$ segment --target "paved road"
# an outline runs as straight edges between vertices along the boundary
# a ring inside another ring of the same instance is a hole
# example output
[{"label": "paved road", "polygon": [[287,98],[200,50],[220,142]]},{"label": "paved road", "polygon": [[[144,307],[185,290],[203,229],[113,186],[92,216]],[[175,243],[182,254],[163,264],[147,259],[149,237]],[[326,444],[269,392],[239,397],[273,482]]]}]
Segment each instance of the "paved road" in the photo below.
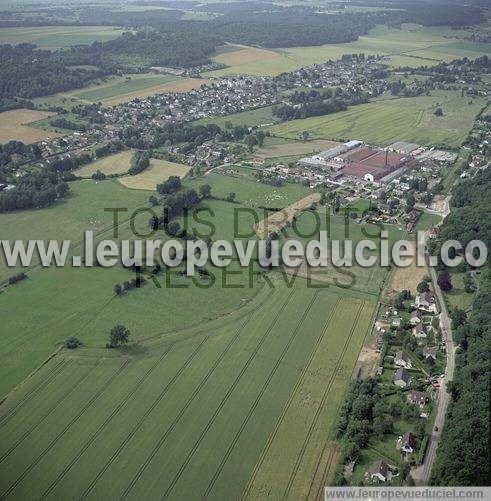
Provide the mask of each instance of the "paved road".
[{"label": "paved road", "polygon": [[[447,360],[445,376],[441,383],[437,399],[437,411],[433,428],[423,462],[419,467],[415,468],[411,471],[411,475],[417,485],[428,485],[432,469],[436,456],[437,449],[445,421],[447,409],[450,400],[450,396],[446,389],[447,383],[453,379],[455,364],[455,348],[452,337],[451,322],[446,306],[442,292],[437,283],[437,276],[434,268],[429,267],[434,289],[441,311],[440,320],[440,324],[442,331],[442,337],[446,345],[446,352]],[[447,196],[444,209],[441,214],[444,218],[449,212],[449,199]],[[434,431],[437,427],[438,431]]]},{"label": "paved road", "polygon": [[[452,337],[451,323],[442,293],[436,282],[436,273],[434,268],[430,268],[430,274],[432,278],[434,288],[441,310],[440,323],[442,331],[442,335],[446,345],[447,363],[445,376],[441,383],[437,399],[437,411],[433,428],[422,465],[412,470],[411,474],[417,486],[418,485],[428,485],[432,469],[436,456],[436,451],[444,425],[448,404],[450,400],[450,396],[446,389],[446,384],[453,379],[455,364],[455,349]],[[434,430],[438,427],[438,431]]]}]

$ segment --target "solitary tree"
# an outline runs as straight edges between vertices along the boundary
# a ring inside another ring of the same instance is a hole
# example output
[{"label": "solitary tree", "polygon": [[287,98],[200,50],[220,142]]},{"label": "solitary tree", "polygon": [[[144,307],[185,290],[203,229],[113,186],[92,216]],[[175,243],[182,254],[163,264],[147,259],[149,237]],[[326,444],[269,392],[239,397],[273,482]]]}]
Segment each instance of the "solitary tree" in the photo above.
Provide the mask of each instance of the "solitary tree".
[{"label": "solitary tree", "polygon": [[440,273],[438,277],[437,282],[440,288],[444,291],[449,291],[453,288],[451,280],[450,273],[446,270],[445,270]]},{"label": "solitary tree", "polygon": [[435,109],[434,114],[434,115],[439,117],[442,116],[443,116],[443,111],[441,107],[439,107]]},{"label": "solitary tree", "polygon": [[208,184],[204,184],[206,185],[201,185],[199,189],[200,196],[203,198],[209,198],[211,194],[211,186]]},{"label": "solitary tree", "polygon": [[124,344],[128,343],[130,332],[125,326],[121,325],[116,325],[111,329],[110,334],[108,347],[112,348],[124,345]]},{"label": "solitary tree", "polygon": [[236,197],[236,193],[234,192],[230,192],[227,196],[226,200],[229,202],[233,202],[234,201]]},{"label": "solitary tree", "polygon": [[429,290],[429,285],[427,281],[423,280],[417,286],[417,290],[419,293],[428,292]]},{"label": "solitary tree", "polygon": [[121,295],[123,291],[122,286],[120,284],[116,284],[114,287],[114,291],[115,295]]}]

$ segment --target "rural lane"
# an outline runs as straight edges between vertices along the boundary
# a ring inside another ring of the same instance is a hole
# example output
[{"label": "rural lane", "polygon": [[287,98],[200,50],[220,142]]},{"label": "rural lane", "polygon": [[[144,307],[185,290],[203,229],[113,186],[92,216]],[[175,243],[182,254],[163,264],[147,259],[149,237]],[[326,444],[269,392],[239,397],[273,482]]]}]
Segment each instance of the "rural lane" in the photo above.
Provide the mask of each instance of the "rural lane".
[{"label": "rural lane", "polygon": [[[440,325],[442,333],[442,338],[445,342],[447,363],[444,377],[441,381],[437,399],[437,412],[429,441],[423,462],[420,466],[411,470],[411,475],[414,480],[416,485],[428,485],[432,469],[436,456],[437,447],[440,440],[445,421],[448,405],[450,400],[450,396],[446,388],[449,381],[453,380],[455,365],[455,348],[452,336],[451,321],[442,292],[437,282],[437,276],[435,268],[428,266],[433,285],[433,288],[441,310],[440,317]],[[445,201],[445,206],[441,214],[444,219],[449,214],[449,196]],[[425,235],[425,244],[428,237],[428,232]]]}]

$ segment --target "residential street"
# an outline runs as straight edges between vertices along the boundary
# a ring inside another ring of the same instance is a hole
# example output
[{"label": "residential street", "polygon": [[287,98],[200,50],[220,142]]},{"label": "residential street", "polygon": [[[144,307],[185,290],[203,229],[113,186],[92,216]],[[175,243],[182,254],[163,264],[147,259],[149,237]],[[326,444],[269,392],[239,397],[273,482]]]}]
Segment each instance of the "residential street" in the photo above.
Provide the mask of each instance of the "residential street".
[{"label": "residential street", "polygon": [[[437,283],[437,276],[435,268],[429,266],[430,275],[432,279],[433,286],[441,311],[440,320],[440,324],[442,331],[442,338],[445,340],[447,360],[445,375],[441,383],[437,401],[437,411],[433,428],[424,459],[423,463],[418,467],[413,469],[411,473],[416,485],[428,485],[432,469],[436,456],[437,449],[444,425],[450,396],[446,389],[447,382],[453,379],[455,364],[455,349],[452,336],[451,322],[444,299],[443,294]],[[445,218],[449,211],[449,197],[445,201],[445,209],[442,215]]]}]

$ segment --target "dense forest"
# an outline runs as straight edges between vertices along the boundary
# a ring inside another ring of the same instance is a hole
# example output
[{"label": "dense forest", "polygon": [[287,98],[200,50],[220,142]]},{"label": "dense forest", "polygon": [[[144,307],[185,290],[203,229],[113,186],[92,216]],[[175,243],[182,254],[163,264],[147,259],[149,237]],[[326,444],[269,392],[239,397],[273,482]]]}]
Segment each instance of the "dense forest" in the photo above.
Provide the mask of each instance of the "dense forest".
[{"label": "dense forest", "polygon": [[[469,318],[465,320],[454,331],[455,341],[459,343],[454,380],[449,385],[452,401],[449,407],[447,419],[433,472],[432,481],[433,485],[491,485],[489,441],[490,432],[489,421],[490,398],[491,306],[491,271],[487,269],[481,273],[479,290]],[[452,211],[443,224],[441,236],[442,240],[451,238],[459,241],[464,245],[472,239],[479,239],[488,244],[491,240],[491,224],[489,218],[491,211],[491,172],[488,168],[473,179],[461,182],[453,189],[452,204]]]},{"label": "dense forest", "polygon": [[101,77],[114,71],[114,69],[107,66],[98,70],[76,69],[70,68],[67,61],[59,55],[46,50],[37,50],[34,44],[20,44],[15,46],[7,45],[0,45],[0,65],[2,69],[0,73],[0,97],[5,98],[24,98],[29,99],[35,97],[54,93],[86,85],[90,81],[97,77]]}]

